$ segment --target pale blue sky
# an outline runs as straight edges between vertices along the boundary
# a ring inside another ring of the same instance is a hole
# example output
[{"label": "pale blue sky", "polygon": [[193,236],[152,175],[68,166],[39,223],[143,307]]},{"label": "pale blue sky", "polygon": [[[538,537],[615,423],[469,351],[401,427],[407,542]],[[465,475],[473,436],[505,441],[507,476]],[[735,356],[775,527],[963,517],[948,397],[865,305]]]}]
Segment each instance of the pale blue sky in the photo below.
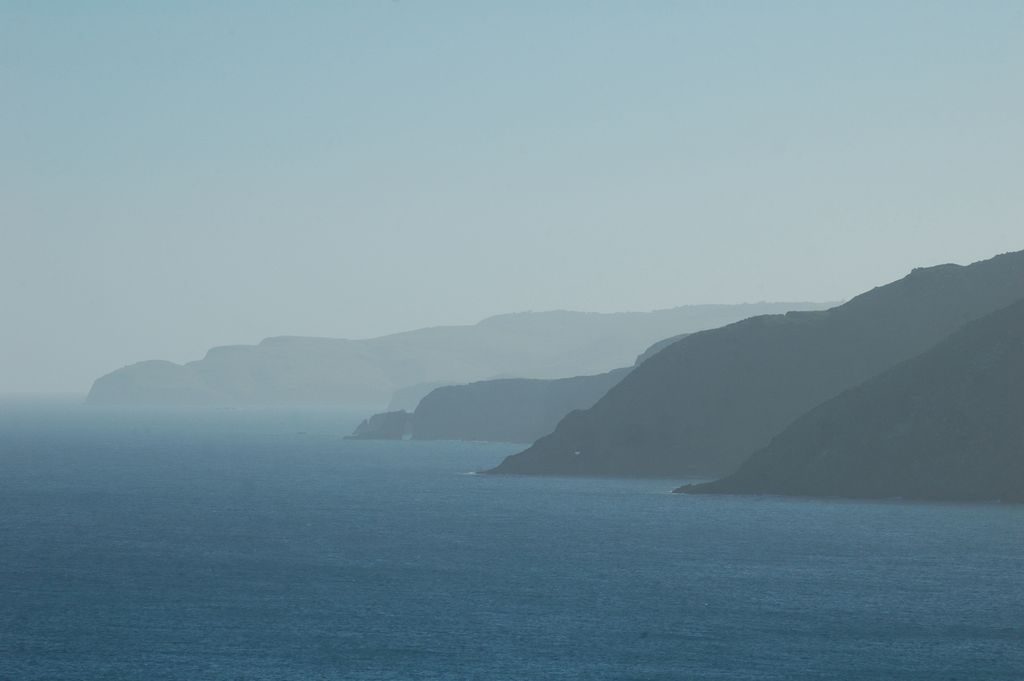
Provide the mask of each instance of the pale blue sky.
[{"label": "pale blue sky", "polygon": [[393,2],[0,2],[0,391],[87,390],[92,377],[145,358],[193,359],[210,346],[283,334],[361,337],[432,324],[471,322],[490,314],[529,309],[646,310],[688,303],[843,299],[929,263],[968,262],[1024,245],[1024,2]]}]

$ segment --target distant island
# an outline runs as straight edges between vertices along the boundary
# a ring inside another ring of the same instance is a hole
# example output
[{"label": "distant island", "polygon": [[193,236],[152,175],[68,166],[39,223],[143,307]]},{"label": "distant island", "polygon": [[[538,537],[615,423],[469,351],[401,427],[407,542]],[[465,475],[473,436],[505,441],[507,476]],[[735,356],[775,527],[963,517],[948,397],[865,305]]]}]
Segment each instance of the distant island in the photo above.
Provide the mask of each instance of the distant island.
[{"label": "distant island", "polygon": [[1024,299],[971,323],[930,350],[822,404],[791,424],[731,475],[715,482],[677,489],[690,493],[762,494],[961,501],[1024,501]]},{"label": "distant island", "polygon": [[1024,252],[1014,252],[967,266],[947,265],[918,269],[896,282],[873,289],[834,309],[755,317],[716,329],[695,333],[672,344],[636,368],[589,409],[572,412],[552,432],[521,453],[509,457],[489,473],[611,476],[716,477],[733,472],[752,453],[762,448],[791,423],[816,406],[930,348],[967,323],[983,317],[1024,297]]},{"label": "distant island", "polygon": [[181,365],[154,359],[122,368],[96,379],[87,398],[87,404],[204,405],[331,405],[379,408],[398,398],[407,405],[441,384],[458,384],[497,378],[560,378],[600,374],[632,363],[636,354],[653,343],[671,336],[719,326],[753,315],[796,309],[819,309],[825,306],[817,303],[758,303],[734,305],[693,305],[651,312],[595,313],[560,311],[499,315],[468,326],[434,327],[363,340],[295,337],[271,337],[258,344],[212,348],[203,359]]}]

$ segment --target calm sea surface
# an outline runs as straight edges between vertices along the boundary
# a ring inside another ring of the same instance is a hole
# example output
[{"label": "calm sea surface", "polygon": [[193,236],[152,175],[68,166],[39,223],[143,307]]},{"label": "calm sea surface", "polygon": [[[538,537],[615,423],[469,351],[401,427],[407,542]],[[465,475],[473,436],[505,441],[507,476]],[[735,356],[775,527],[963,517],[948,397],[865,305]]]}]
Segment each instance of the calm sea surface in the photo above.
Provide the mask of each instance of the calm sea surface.
[{"label": "calm sea surface", "polygon": [[485,477],[465,473],[493,465],[517,447],[496,444],[343,441],[356,415],[324,409],[126,410],[0,400],[0,679],[149,680],[577,679],[768,680],[831,679],[1024,680],[1024,507],[670,496],[675,481]]}]

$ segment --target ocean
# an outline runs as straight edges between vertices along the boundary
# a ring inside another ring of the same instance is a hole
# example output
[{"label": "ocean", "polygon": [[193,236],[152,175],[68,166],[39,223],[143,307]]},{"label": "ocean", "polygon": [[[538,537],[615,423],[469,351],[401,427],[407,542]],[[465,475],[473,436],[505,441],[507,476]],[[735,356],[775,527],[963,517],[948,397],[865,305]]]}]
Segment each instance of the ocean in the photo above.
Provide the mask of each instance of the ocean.
[{"label": "ocean", "polygon": [[117,409],[8,398],[0,402],[0,679],[25,680],[544,680],[1007,680],[1024,680],[1024,507],[671,495],[677,481],[473,476],[521,448],[513,445],[457,442],[363,442],[342,440],[363,414],[335,409]]}]

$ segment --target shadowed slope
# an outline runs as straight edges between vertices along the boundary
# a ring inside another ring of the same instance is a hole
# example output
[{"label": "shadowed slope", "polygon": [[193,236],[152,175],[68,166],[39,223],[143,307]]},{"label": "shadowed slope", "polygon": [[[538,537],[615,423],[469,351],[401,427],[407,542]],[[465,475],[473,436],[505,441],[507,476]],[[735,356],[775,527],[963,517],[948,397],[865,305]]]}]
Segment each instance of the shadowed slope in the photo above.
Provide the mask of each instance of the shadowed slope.
[{"label": "shadowed slope", "polygon": [[[528,443],[551,431],[566,414],[575,409],[589,408],[633,368],[627,367],[602,374],[559,379],[497,379],[453,386],[442,386],[432,390],[420,400],[413,414],[404,410],[375,415],[362,423],[353,436],[365,439],[394,439],[397,422],[416,439],[478,440]],[[675,336],[654,344],[638,357],[634,365],[638,365],[683,336]]]},{"label": "shadowed slope", "polygon": [[929,348],[962,325],[1024,297],[1024,252],[1015,252],[966,266],[947,265],[915,270],[903,279],[868,292],[831,310],[756,317],[718,329],[696,333],[678,341],[643,363],[589,410],[570,412],[554,431],[523,452],[507,458],[493,473],[688,477],[726,474],[801,414],[845,390]]},{"label": "shadowed slope", "polygon": [[680,489],[686,492],[929,499],[1024,501],[1024,300],[974,322],[930,350],[821,405],[796,421],[748,460],[735,474],[716,482]]},{"label": "shadowed slope", "polygon": [[457,439],[528,443],[553,429],[565,414],[576,408],[588,408],[629,372],[628,367],[603,374],[560,379],[500,379],[439,388],[433,391],[421,401],[414,413],[413,439]]}]

